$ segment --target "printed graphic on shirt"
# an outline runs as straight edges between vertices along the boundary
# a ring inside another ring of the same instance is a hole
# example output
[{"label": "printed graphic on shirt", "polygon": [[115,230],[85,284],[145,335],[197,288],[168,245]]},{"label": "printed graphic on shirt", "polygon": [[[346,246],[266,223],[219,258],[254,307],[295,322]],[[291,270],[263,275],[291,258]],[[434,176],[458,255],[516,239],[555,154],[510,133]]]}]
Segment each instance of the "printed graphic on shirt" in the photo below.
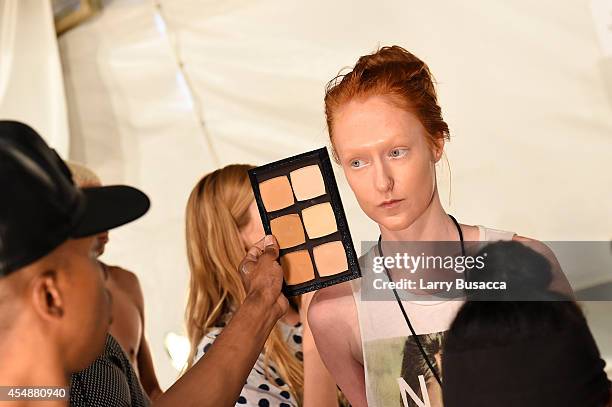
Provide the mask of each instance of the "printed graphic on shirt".
[{"label": "printed graphic on shirt", "polygon": [[[434,375],[423,356],[413,336],[370,341],[365,344],[366,350],[368,379],[370,383],[371,396],[375,399],[378,406],[418,407],[442,407],[442,391]],[[441,361],[442,355],[442,348],[445,332],[417,335],[421,345],[434,369],[440,378],[442,377]]]}]

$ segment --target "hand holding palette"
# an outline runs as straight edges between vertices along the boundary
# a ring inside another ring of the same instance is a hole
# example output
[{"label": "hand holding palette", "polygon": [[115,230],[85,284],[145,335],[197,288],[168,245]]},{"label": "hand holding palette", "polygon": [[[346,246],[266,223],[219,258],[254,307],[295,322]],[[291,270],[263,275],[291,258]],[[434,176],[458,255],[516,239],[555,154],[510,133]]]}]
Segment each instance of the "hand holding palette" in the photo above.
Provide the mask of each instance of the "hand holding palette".
[{"label": "hand holding palette", "polygon": [[249,170],[250,179],[264,228],[267,234],[272,234],[277,238],[280,248],[280,263],[284,272],[284,283],[283,291],[286,296],[294,296],[353,279],[361,276],[357,258],[352,242],[329,156],[325,148],[315,150]]}]

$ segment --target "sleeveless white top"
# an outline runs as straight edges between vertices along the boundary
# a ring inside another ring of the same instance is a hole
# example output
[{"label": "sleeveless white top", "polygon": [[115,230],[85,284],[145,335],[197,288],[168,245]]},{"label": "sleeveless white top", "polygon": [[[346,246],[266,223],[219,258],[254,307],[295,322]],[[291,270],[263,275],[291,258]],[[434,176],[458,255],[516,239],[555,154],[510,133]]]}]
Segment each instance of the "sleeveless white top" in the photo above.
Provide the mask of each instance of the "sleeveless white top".
[{"label": "sleeveless white top", "polygon": [[[360,327],[365,374],[367,403],[369,407],[442,407],[441,389],[434,376],[429,369],[414,340],[396,301],[384,301],[362,300],[361,279],[351,281]],[[441,346],[445,335],[459,308],[464,304],[462,300],[442,300],[436,301],[401,301],[422,346],[440,377]],[[511,240],[515,233],[478,226],[479,232],[479,241],[490,242],[501,240]],[[375,255],[374,248],[360,258],[360,264],[372,264],[367,257]],[[374,272],[370,269],[362,269],[362,276]]]}]

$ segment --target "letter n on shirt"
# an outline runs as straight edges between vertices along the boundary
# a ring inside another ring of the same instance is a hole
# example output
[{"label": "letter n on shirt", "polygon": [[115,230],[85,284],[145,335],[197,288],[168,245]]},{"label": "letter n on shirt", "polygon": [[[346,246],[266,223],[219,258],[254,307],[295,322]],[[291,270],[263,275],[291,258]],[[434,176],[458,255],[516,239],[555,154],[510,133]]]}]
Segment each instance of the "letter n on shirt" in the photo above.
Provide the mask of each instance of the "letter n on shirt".
[{"label": "letter n on shirt", "polygon": [[409,407],[407,396],[407,394],[418,407],[431,407],[426,384],[425,379],[423,375],[419,375],[418,378],[420,385],[421,393],[423,396],[423,400],[421,400],[410,386],[406,382],[403,377],[397,378],[400,389],[403,405],[405,407]]}]

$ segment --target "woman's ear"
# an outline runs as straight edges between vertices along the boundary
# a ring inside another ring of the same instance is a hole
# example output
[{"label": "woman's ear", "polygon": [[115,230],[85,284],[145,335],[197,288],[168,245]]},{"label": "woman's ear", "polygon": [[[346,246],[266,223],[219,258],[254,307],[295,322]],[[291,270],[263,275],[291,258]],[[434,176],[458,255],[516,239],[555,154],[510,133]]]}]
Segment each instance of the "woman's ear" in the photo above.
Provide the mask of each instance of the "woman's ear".
[{"label": "woman's ear", "polygon": [[35,276],[31,284],[31,294],[32,304],[35,311],[41,318],[50,321],[63,317],[65,310],[65,304],[62,291],[58,283],[59,272],[55,270],[49,270]]},{"label": "woman's ear", "polygon": [[432,150],[434,162],[437,163],[441,158],[444,150],[445,140],[442,134],[438,134],[437,137],[434,138],[433,142],[433,146]]}]

